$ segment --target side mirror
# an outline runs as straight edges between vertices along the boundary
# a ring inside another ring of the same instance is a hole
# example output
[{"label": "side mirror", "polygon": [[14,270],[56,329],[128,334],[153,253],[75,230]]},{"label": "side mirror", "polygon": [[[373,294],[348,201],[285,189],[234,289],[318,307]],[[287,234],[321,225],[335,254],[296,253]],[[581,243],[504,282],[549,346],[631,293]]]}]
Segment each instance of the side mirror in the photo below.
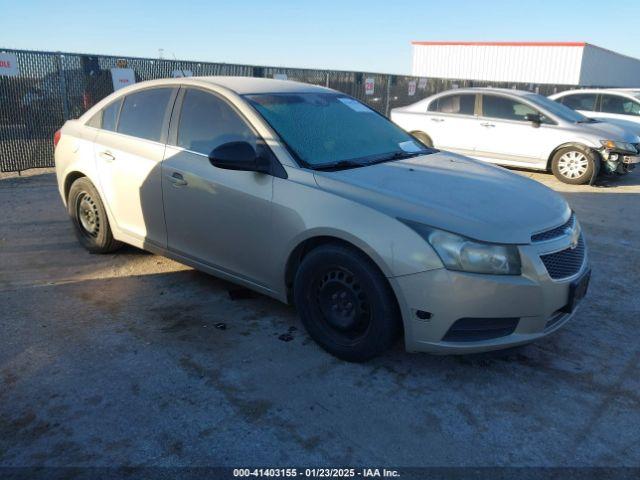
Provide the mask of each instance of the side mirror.
[{"label": "side mirror", "polygon": [[526,114],[525,119],[527,121],[532,122],[532,126],[536,128],[539,127],[542,122],[541,114],[537,113],[528,113],[530,114]]},{"label": "side mirror", "polygon": [[264,173],[270,173],[270,163],[257,155],[255,150],[248,142],[242,141],[235,141],[222,144],[214,149],[209,155],[209,160],[215,167],[223,169],[243,171],[252,171]]}]

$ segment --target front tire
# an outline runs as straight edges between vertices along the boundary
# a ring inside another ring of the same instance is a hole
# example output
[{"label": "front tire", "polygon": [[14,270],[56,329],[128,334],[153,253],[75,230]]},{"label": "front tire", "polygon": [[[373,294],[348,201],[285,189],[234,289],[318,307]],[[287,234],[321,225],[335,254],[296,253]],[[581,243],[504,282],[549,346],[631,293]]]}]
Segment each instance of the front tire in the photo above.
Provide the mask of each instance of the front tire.
[{"label": "front tire", "polygon": [[76,180],[72,185],[69,192],[67,204],[68,212],[73,224],[75,233],[81,245],[91,253],[110,253],[121,247],[121,243],[113,238],[105,208],[96,189],[87,177],[83,177]]},{"label": "front tire", "polygon": [[597,154],[588,148],[580,146],[572,146],[559,149],[552,158],[551,167],[553,174],[563,183],[578,185],[588,183],[592,178],[598,159]]},{"label": "front tire", "polygon": [[311,337],[324,349],[340,359],[355,362],[363,362],[380,354],[389,348],[397,338],[400,331],[401,319],[395,296],[386,279],[372,261],[357,249],[335,243],[318,247],[305,256],[297,272],[294,283],[294,300],[302,322]]}]

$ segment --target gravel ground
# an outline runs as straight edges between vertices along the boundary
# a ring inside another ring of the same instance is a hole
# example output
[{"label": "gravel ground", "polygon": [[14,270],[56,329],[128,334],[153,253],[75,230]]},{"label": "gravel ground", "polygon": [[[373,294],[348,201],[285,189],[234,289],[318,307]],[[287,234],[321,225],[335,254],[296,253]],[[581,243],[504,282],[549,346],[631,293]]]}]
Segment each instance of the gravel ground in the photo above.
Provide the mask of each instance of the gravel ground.
[{"label": "gravel ground", "polygon": [[435,466],[640,466],[640,344],[637,337],[640,320],[640,174],[636,173],[603,188],[565,186],[547,175],[522,172],[562,192],[579,215],[591,249],[593,276],[590,293],[575,318],[556,334],[533,345],[503,353],[455,357],[406,354],[399,345],[383,357],[362,365],[341,362],[324,353],[307,337],[292,308],[260,295],[233,300],[228,293],[231,285],[163,258],[128,247],[114,255],[96,256],[83,251],[74,238],[51,173],[32,171],[21,177],[4,174],[0,179],[0,420],[0,466],[342,466],[346,465]]}]

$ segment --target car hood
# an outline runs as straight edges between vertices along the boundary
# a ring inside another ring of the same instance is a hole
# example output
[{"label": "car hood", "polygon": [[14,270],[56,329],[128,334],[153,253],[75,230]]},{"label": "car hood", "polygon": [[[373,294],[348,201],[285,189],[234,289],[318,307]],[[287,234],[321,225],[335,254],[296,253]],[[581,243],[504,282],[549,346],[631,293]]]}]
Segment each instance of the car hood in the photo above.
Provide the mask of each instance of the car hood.
[{"label": "car hood", "polygon": [[600,121],[596,123],[592,123],[576,124],[581,128],[592,134],[599,135],[599,140],[607,140],[622,141],[630,143],[639,143],[640,139],[635,131],[628,129],[607,119],[607,121]]},{"label": "car hood", "polygon": [[[593,117],[607,124],[611,124],[621,128],[637,136],[640,136],[640,123],[635,122],[626,120],[620,119],[601,117]],[[630,143],[635,143],[634,141]]]},{"label": "car hood", "polygon": [[530,243],[532,234],[563,224],[570,217],[570,209],[566,201],[557,193],[537,182],[499,167],[487,164],[451,153],[439,152],[407,159],[352,169],[330,172],[315,171],[314,175],[320,188],[364,204],[395,217],[410,220],[486,242],[518,244]]}]

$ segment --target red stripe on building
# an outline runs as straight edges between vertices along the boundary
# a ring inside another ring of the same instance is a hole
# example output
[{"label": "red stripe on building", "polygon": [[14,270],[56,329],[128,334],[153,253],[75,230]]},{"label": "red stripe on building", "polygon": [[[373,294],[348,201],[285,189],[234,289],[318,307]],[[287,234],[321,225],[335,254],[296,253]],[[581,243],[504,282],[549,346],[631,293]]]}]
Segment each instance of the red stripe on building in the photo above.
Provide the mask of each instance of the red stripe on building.
[{"label": "red stripe on building", "polygon": [[476,42],[454,41],[411,41],[413,45],[448,46],[539,46],[562,47],[584,47],[588,44],[585,42]]}]

